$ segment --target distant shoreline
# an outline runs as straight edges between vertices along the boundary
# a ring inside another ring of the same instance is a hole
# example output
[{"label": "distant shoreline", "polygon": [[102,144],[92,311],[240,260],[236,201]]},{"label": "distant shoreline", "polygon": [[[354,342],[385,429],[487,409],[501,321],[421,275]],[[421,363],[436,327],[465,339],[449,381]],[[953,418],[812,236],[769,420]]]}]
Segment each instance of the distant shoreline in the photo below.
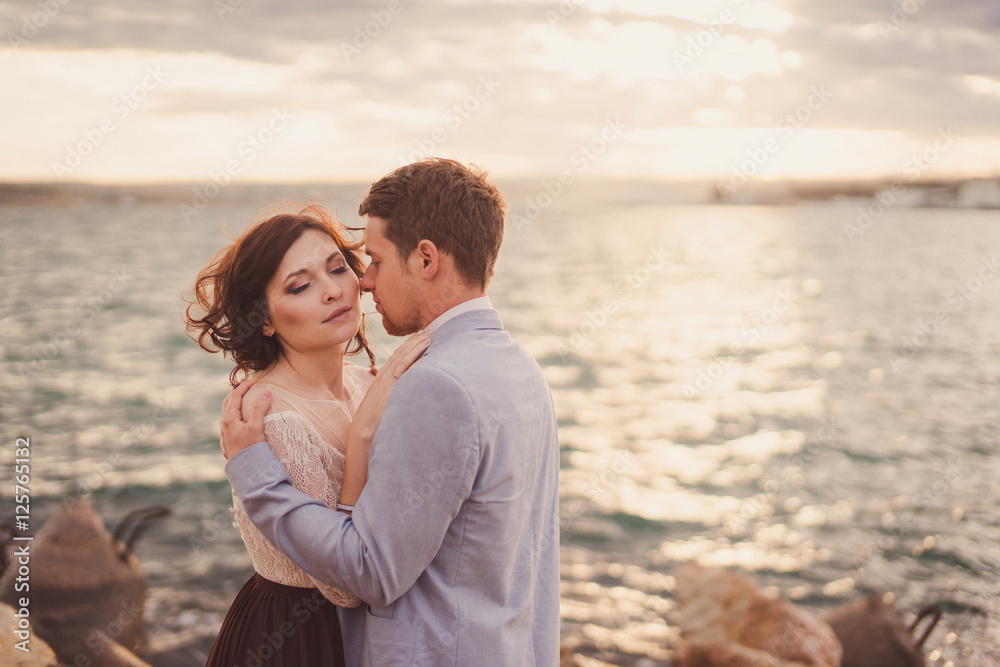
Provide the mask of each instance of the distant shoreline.
[{"label": "distant shoreline", "polygon": [[[876,201],[887,207],[1000,209],[1000,177],[920,181],[879,179],[844,181],[747,181],[737,189],[721,181],[694,181],[690,182],[588,178],[596,189],[592,194],[609,203],[634,204],[692,204],[791,205],[803,203],[863,204]],[[113,184],[34,182],[0,182],[0,206],[71,206],[90,203],[117,204],[191,204],[193,193],[211,191],[217,193],[212,199],[221,202],[265,205],[274,202],[319,200],[334,204],[339,199],[360,199],[371,184],[367,182],[286,183],[247,182],[219,185],[208,181],[199,183]],[[524,193],[539,191],[546,178],[500,182],[512,207],[516,207]],[[589,190],[582,180],[572,188],[585,191]]]}]

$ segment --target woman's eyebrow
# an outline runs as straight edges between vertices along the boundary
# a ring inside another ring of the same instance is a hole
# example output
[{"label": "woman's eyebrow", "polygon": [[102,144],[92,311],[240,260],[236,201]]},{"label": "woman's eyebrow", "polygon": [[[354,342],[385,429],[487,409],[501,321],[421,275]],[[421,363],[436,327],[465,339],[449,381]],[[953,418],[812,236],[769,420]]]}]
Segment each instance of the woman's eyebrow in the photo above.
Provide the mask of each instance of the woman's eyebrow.
[{"label": "woman's eyebrow", "polygon": [[[303,268],[288,274],[285,279],[286,283],[288,279],[296,276],[308,273],[309,269]],[[333,260],[339,256],[342,256],[342,253],[338,250],[336,250],[328,256],[325,262],[327,265]]]}]

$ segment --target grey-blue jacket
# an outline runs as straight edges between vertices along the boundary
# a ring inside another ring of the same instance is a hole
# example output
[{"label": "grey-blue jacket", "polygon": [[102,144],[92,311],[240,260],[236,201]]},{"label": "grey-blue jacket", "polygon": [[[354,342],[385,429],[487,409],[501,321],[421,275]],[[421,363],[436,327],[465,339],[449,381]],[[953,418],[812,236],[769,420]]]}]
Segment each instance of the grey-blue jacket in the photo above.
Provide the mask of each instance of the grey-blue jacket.
[{"label": "grey-blue jacket", "polygon": [[495,310],[478,310],[461,314],[439,326],[425,355],[402,375],[389,400],[371,447],[368,482],[349,517],[296,490],[266,443],[258,443],[233,457],[225,469],[251,520],[278,549],[314,577],[358,596],[369,604],[339,612],[349,667],[556,666],[559,659],[559,613],[558,438],[550,392],[536,362],[507,334]]}]

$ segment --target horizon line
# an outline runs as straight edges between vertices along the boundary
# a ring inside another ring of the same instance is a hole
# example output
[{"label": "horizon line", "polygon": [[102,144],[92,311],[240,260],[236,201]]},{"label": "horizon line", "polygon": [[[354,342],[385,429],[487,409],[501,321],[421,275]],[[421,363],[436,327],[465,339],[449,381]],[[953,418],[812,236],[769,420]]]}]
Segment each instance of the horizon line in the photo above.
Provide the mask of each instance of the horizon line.
[{"label": "horizon line", "polygon": [[[803,176],[763,177],[748,179],[746,185],[784,184],[791,183],[818,184],[856,184],[894,182],[909,185],[952,183],[975,180],[1000,180],[1000,171],[992,173],[939,175],[916,179],[902,177],[898,174],[864,175]],[[170,186],[183,187],[204,185],[213,179],[186,180],[171,178],[156,180],[66,180],[20,179],[14,180],[0,177],[0,187],[19,186],[74,187],[82,186],[97,187],[159,187]],[[599,175],[580,175],[575,181],[633,182],[651,182],[682,185],[691,184],[714,185],[724,181],[728,176],[674,177],[634,174],[603,174]],[[266,179],[233,180],[222,187],[241,186],[348,185],[369,185],[381,178],[369,179],[355,177],[345,178]],[[543,175],[501,176],[492,178],[495,182],[520,183],[551,180],[557,176],[547,172]]]}]

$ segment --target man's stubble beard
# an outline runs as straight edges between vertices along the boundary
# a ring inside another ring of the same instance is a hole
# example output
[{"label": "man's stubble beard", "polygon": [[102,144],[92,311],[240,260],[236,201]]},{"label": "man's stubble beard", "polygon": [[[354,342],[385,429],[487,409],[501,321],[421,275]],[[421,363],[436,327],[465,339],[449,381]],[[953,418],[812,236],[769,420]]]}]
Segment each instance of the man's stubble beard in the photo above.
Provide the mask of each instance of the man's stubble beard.
[{"label": "man's stubble beard", "polygon": [[405,323],[405,325],[401,325],[384,313],[382,315],[382,325],[388,335],[395,336],[408,336],[422,329],[419,319],[419,315],[415,314],[410,317]]}]

